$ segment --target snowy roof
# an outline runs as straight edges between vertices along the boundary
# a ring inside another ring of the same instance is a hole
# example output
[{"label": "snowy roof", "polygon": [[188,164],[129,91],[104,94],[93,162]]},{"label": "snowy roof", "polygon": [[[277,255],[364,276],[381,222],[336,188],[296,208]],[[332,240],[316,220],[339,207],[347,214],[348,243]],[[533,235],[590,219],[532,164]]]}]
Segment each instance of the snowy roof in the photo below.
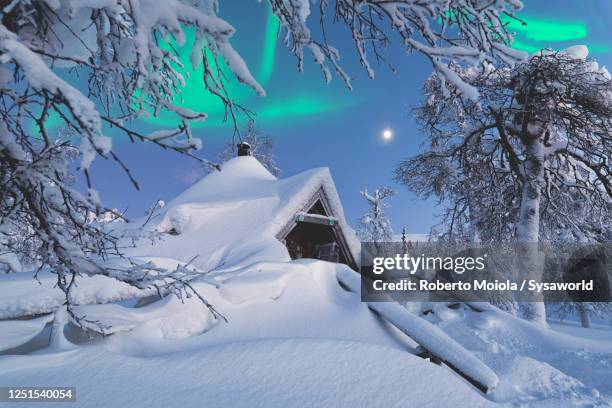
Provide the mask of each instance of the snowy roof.
[{"label": "snowy roof", "polygon": [[253,156],[235,157],[223,164],[220,171],[209,174],[166,205],[160,214],[149,223],[148,228],[163,232],[176,232],[176,235],[164,234],[163,240],[152,245],[145,242],[137,246],[137,255],[170,258],[185,262],[192,261],[192,265],[205,270],[214,269],[231,270],[257,262],[288,261],[290,257],[284,245],[278,241],[277,236],[295,217],[299,212],[308,210],[307,206],[312,198],[321,190],[330,206],[331,216],[338,220],[338,225],[344,236],[354,258],[358,260],[359,242],[351,228],[347,225],[338,194],[328,168],[317,168],[283,179],[277,179]]}]

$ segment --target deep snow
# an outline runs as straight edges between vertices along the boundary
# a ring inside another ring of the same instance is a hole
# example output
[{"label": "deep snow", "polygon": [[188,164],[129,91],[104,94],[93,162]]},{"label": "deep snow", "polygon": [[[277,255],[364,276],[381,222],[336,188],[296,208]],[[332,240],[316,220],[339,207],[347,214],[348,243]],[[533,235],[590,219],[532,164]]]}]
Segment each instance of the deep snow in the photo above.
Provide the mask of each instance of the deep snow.
[{"label": "deep snow", "polygon": [[438,305],[428,318],[465,347],[474,353],[501,377],[500,386],[489,396],[492,400],[500,402],[511,402],[528,406],[612,406],[612,329],[602,327],[598,330],[575,328],[575,330],[558,330],[558,324],[551,329],[542,327],[494,310],[478,313],[466,307],[456,311]]},{"label": "deep snow", "polygon": [[101,347],[92,347],[61,353],[32,356],[4,357],[1,382],[22,385],[54,384],[58,385],[69,384],[77,387],[77,404],[69,403],[56,406],[165,408],[172,407],[330,407],[335,406],[358,407],[397,407],[401,406],[440,407],[466,406],[473,407],[494,406],[448,371],[397,349],[362,343],[335,340],[303,339],[274,339],[224,344],[146,358],[121,355],[106,351]]},{"label": "deep snow", "polygon": [[335,273],[337,265],[319,261],[301,261],[260,264],[230,276],[219,289],[204,284],[199,289],[228,318],[228,323],[211,321],[206,309],[195,299],[182,304],[174,297],[140,308],[133,308],[114,304],[82,306],[79,310],[89,318],[112,324],[120,332],[64,353],[42,349],[29,355],[0,357],[0,383],[13,385],[70,384],[77,387],[79,406],[94,407],[123,406],[220,406],[398,406],[407,400],[419,406],[451,406],[467,401],[472,406],[489,406],[491,402],[482,397],[477,390],[449,370],[432,364],[410,354],[415,344],[382,321],[362,303],[357,295],[344,291],[337,283]]},{"label": "deep snow", "polygon": [[228,319],[228,323],[212,321],[206,309],[194,299],[182,304],[173,297],[138,309],[116,304],[83,306],[80,310],[90,317],[114,324],[118,332],[66,352],[43,349],[28,355],[0,357],[0,384],[29,385],[51,384],[77,387],[78,407],[133,406],[137,407],[266,406],[423,406],[427,407],[532,406],[539,407],[612,406],[612,388],[609,382],[612,366],[612,336],[596,339],[573,336],[537,326],[496,311],[476,312],[468,308],[453,310],[439,304],[426,317],[494,370],[501,380],[494,392],[485,396],[446,367],[438,366],[412,355],[415,344],[369,311],[357,296],[340,288],[335,278],[336,265],[320,261],[257,264],[251,269],[232,274],[218,289],[206,284],[200,290]]}]

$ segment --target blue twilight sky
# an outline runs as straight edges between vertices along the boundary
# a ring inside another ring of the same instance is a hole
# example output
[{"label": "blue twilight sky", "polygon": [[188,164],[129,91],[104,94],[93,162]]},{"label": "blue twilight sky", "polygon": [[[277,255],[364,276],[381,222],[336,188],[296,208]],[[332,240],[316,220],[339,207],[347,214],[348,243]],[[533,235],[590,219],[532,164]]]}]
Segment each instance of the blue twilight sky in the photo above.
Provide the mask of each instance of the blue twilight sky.
[{"label": "blue twilight sky", "polygon": [[[400,160],[416,153],[424,139],[410,115],[410,107],[418,103],[421,84],[432,70],[427,60],[419,55],[406,56],[399,44],[392,45],[387,51],[388,60],[398,69],[395,74],[385,66],[377,66],[375,79],[370,82],[360,67],[353,51],[352,44],[341,29],[333,30],[334,42],[343,54],[343,66],[354,78],[354,91],[348,91],[337,77],[326,85],[319,70],[308,55],[304,73],[297,72],[295,59],[279,40],[273,37],[275,25],[266,4],[255,1],[221,1],[219,15],[233,24],[237,31],[232,45],[243,55],[257,79],[261,81],[268,94],[263,99],[244,87],[232,86],[239,101],[258,114],[256,121],[262,132],[273,139],[278,162],[286,177],[314,167],[325,166],[330,168],[343,202],[348,222],[353,225],[366,208],[359,194],[360,189],[389,185],[398,189],[398,195],[392,199],[388,213],[397,232],[405,224],[411,234],[428,232],[438,211],[434,203],[418,200],[403,188],[392,181],[392,170]],[[121,135],[108,131],[114,138],[114,149],[131,168],[141,185],[141,191],[136,191],[117,166],[99,159],[94,164],[92,174],[94,183],[107,206],[128,210],[128,217],[138,217],[156,199],[170,200],[203,176],[198,163],[185,157],[142,144],[132,145]],[[524,0],[525,8],[519,15],[528,22],[528,27],[517,32],[520,46],[529,49],[548,47],[560,49],[572,44],[586,44],[596,51],[591,54],[603,65],[612,65],[612,50],[610,22],[612,18],[612,0]],[[195,129],[195,133],[203,140],[204,148],[199,154],[215,160],[225,141],[232,139],[233,127],[223,123],[216,104],[209,108],[211,115],[204,126]],[[199,95],[199,85],[195,78],[188,82],[189,92],[184,105],[195,107],[208,104],[210,99],[206,94]],[[160,130],[171,119],[164,118],[155,122],[143,122],[134,124],[140,131]],[[380,138],[384,128],[392,129],[394,136],[392,141],[385,143]]]}]

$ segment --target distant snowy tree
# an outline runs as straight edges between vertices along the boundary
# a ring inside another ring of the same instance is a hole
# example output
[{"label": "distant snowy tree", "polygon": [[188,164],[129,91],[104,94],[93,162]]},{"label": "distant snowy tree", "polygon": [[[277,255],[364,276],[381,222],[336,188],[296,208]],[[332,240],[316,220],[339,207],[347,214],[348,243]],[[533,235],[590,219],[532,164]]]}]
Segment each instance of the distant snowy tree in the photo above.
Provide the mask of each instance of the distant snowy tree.
[{"label": "distant snowy tree", "polygon": [[560,318],[562,320],[568,317],[572,317],[576,315],[580,318],[581,326],[584,328],[591,328],[591,320],[593,316],[599,318],[606,319],[612,322],[612,303],[608,302],[558,302],[560,303],[555,303],[550,306],[552,316]]},{"label": "distant snowy tree", "polygon": [[553,249],[551,255],[547,257],[547,280],[558,282],[579,282],[583,280],[593,281],[594,291],[586,295],[581,292],[567,292],[568,300],[563,302],[547,302],[547,311],[549,315],[563,319],[567,317],[579,317],[582,327],[591,328],[591,318],[596,317],[612,321],[612,296],[610,292],[612,277],[610,266],[612,252],[608,242],[601,245],[574,245],[563,243],[550,243]]},{"label": "distant snowy tree", "polygon": [[401,242],[402,240],[402,248],[403,254],[408,254],[411,246],[407,234],[406,227],[405,225],[402,229]]},{"label": "distant snowy tree", "polygon": [[[542,51],[535,54],[527,61],[511,67],[460,70],[459,74],[477,87],[482,99],[475,103],[458,91],[451,92],[434,77],[425,86],[426,103],[416,111],[417,117],[430,137],[430,146],[425,152],[399,164],[395,174],[396,179],[421,196],[436,196],[443,204],[449,204],[444,220],[446,236],[486,242],[511,241],[526,245],[517,267],[521,272],[537,278],[540,262],[535,243],[554,239],[590,242],[610,241],[612,208],[612,168],[609,162],[612,152],[612,83],[609,72],[587,57],[586,47],[576,46],[561,52]],[[544,321],[543,303],[525,309],[533,320]]]},{"label": "distant snowy tree", "polygon": [[[260,129],[256,128],[254,121],[250,120],[240,138],[241,142],[249,143],[251,155],[257,159],[269,172],[278,177],[282,173],[276,162],[276,158],[273,152],[273,141],[268,137],[263,135]],[[237,155],[237,147],[236,140],[225,142],[225,146],[219,157],[220,162],[226,162]]]},{"label": "distant snowy tree", "polygon": [[375,190],[373,194],[368,193],[367,189],[361,192],[368,205],[368,211],[360,219],[357,228],[357,234],[360,239],[365,242],[389,242],[393,241],[393,232],[390,221],[385,213],[385,208],[389,207],[387,200],[397,192],[388,186]]}]

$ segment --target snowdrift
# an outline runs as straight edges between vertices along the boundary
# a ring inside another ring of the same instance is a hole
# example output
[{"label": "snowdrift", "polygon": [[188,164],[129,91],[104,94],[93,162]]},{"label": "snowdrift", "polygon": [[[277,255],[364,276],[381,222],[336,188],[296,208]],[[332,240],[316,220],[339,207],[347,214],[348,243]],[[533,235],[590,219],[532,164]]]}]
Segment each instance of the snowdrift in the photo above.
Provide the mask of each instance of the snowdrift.
[{"label": "snowdrift", "polygon": [[[56,310],[65,300],[64,293],[56,287],[57,276],[45,270],[39,273],[35,280],[32,272],[28,272],[0,275],[0,319],[6,319],[50,313]],[[73,293],[74,304],[108,303],[150,295],[153,291],[143,291],[122,282],[102,276],[83,277],[78,280],[78,284]]]}]

